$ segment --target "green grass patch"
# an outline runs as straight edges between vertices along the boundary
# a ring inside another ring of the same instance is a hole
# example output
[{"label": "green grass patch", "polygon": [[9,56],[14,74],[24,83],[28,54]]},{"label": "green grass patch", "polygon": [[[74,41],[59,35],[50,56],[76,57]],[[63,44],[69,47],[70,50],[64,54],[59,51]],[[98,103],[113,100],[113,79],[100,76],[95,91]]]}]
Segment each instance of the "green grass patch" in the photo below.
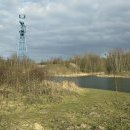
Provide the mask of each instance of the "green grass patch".
[{"label": "green grass patch", "polygon": [[38,127],[42,127],[46,130],[81,130],[129,130],[130,128],[130,94],[126,93],[118,93],[110,91],[91,89],[85,89],[77,95],[73,94],[66,96],[61,100],[57,102],[57,98],[56,100],[55,98],[53,102],[49,100],[49,95],[39,97],[34,103],[26,102],[25,101],[25,97],[19,98],[13,101],[8,99],[7,98],[4,102],[3,99],[1,102],[0,117],[0,129],[3,130],[7,129],[11,130],[20,129],[31,130],[35,130],[37,126]]}]

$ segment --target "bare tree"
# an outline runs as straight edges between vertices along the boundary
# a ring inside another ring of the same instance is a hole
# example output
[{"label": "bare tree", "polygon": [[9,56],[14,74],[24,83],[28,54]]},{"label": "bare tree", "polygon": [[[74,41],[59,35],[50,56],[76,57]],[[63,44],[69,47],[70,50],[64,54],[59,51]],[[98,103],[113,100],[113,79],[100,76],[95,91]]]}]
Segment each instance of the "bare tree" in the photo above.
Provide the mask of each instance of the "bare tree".
[{"label": "bare tree", "polygon": [[123,71],[124,67],[124,51],[121,49],[114,49],[110,51],[109,50],[106,60],[106,67],[108,72],[111,73],[115,73],[113,74],[118,73],[119,73]]}]

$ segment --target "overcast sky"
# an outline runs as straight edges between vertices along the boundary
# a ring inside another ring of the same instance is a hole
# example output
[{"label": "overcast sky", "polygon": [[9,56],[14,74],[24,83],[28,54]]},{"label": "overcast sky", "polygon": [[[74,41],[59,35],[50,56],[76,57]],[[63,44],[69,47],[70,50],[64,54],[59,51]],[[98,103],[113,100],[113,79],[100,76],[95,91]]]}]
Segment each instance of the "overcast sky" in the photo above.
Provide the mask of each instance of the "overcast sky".
[{"label": "overcast sky", "polygon": [[102,55],[107,51],[113,48],[122,48],[130,50],[130,0],[0,0],[0,55],[6,57],[10,56],[17,51],[17,45],[19,41],[19,22],[18,15],[20,11],[24,11],[27,17],[25,21],[27,28],[26,40],[28,48],[28,56],[38,61],[42,59],[46,59],[52,57],[62,57],[66,58],[74,55],[92,52]]}]

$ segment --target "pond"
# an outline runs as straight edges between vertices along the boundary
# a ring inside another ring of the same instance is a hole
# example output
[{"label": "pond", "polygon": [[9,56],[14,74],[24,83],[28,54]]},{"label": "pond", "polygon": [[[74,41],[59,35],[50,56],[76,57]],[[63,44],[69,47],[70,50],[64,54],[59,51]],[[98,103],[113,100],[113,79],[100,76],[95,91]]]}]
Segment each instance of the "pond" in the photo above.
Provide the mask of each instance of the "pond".
[{"label": "pond", "polygon": [[73,81],[74,82],[81,87],[88,88],[102,89],[107,90],[111,90],[115,91],[117,87],[117,90],[122,92],[126,92],[130,93],[130,79],[128,78],[120,78],[104,77],[88,76],[82,76],[80,77],[55,77],[54,80],[59,82],[61,81],[65,81],[65,80],[69,81]]}]

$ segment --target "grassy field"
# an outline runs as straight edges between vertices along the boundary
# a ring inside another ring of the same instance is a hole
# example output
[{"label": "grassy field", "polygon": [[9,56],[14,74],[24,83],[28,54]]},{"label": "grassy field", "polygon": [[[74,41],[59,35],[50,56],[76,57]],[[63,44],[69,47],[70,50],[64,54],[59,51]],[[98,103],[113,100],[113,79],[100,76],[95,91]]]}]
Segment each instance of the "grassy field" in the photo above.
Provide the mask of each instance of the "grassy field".
[{"label": "grassy field", "polygon": [[0,130],[130,130],[130,94],[126,93],[116,93],[116,92],[92,89],[82,89],[78,88],[72,83],[68,84],[74,87],[70,88],[66,82],[62,84],[55,84],[55,86],[62,86],[62,89],[57,91],[53,92],[54,96],[49,96],[52,94],[45,94],[41,96],[37,97],[25,96],[21,96],[20,94],[16,94],[15,98],[9,99],[5,98],[1,100],[0,117]]},{"label": "grassy field", "polygon": [[130,130],[130,93],[119,93],[110,91],[106,91],[93,89],[82,89],[78,87],[75,83],[66,81],[60,83],[56,83],[48,80],[50,79],[50,74],[56,74],[73,73],[78,72],[77,68],[73,64],[64,66],[60,65],[51,65],[42,67],[29,60],[21,61],[14,59],[5,60],[1,59],[0,62],[0,130]]}]

